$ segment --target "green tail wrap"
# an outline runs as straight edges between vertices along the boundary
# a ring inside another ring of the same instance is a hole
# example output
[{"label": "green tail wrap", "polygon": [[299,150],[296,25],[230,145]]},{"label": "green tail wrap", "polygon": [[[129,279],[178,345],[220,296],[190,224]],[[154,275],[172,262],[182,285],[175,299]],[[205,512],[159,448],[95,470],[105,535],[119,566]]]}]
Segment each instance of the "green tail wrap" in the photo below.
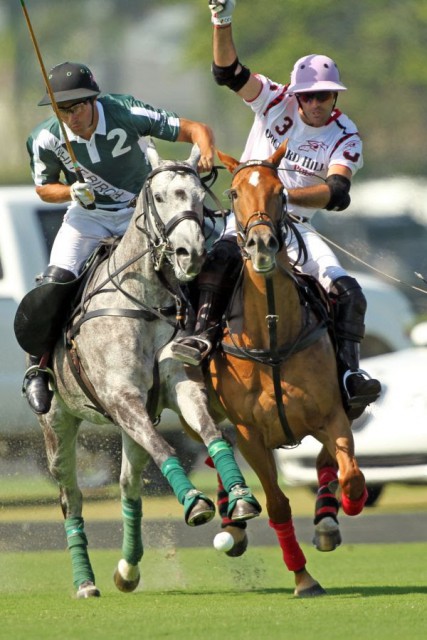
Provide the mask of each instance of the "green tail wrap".
[{"label": "green tail wrap", "polygon": [[184,499],[187,492],[195,488],[193,484],[189,480],[178,458],[170,456],[162,465],[160,469],[172,488],[180,504],[184,504]]},{"label": "green tail wrap", "polygon": [[123,528],[124,526],[122,551],[123,557],[130,565],[137,566],[143,555],[143,547],[141,527],[142,515],[142,503],[141,498],[134,500],[122,496],[122,506]]},{"label": "green tail wrap", "polygon": [[224,488],[228,494],[235,485],[241,485],[246,486],[244,478],[235,460],[233,449],[224,439],[217,439],[208,444],[208,452],[214,463],[216,469],[221,479]]},{"label": "green tail wrap", "polygon": [[86,535],[84,531],[84,521],[82,517],[72,517],[65,520],[64,525],[67,538],[67,544],[70,551],[72,566],[73,582],[76,589],[84,582],[89,580],[95,584],[95,577],[91,565],[87,551],[87,547],[88,543]]}]

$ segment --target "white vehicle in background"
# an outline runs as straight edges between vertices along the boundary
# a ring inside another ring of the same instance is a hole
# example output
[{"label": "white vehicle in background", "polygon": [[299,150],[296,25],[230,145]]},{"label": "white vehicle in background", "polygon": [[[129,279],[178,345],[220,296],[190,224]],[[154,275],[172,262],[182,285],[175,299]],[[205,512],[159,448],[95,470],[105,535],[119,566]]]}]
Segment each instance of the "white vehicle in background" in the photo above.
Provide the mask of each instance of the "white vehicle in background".
[{"label": "white vehicle in background", "polygon": [[[368,504],[373,505],[380,495],[385,485],[389,483],[427,484],[427,400],[426,383],[427,361],[427,347],[414,347],[400,351],[362,360],[360,365],[382,383],[382,394],[378,401],[371,405],[359,419],[354,421],[352,429],[354,434],[356,458],[365,476],[369,492]],[[314,489],[317,485],[315,465],[316,458],[321,446],[315,439],[310,436],[305,438],[298,448],[290,450],[276,450],[276,459],[279,471],[285,483],[290,486],[310,486]]]},{"label": "white vehicle in background", "polygon": [[[0,187],[0,407],[0,455],[11,455],[22,452],[25,448],[39,453],[44,460],[44,449],[38,422],[21,393],[21,388],[25,366],[25,356],[16,341],[13,330],[14,317],[19,303],[24,295],[35,285],[34,278],[43,271],[47,264],[51,246],[60,224],[65,210],[64,206],[44,203],[39,199],[32,186]],[[375,277],[359,273],[354,273],[361,285],[368,301],[368,310],[366,318],[366,334],[361,355],[370,356],[406,348],[411,345],[407,330],[414,321],[414,314],[407,299],[399,290]],[[81,432],[87,450],[95,452],[93,458],[106,470],[111,460],[117,477],[117,461],[120,450],[120,435],[116,427],[103,427],[101,432],[93,426],[83,425]],[[188,470],[196,460],[200,447],[184,434],[178,419],[173,412],[165,410],[159,427],[171,444],[177,448],[178,454]],[[157,480],[162,479],[156,469]],[[108,469],[105,474],[107,481]]]}]

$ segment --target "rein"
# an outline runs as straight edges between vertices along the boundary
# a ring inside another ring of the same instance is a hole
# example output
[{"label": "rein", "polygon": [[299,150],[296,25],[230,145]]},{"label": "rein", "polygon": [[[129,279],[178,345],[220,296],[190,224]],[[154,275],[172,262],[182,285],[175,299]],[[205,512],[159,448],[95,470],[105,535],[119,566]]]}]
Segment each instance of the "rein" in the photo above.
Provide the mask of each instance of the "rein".
[{"label": "rein", "polygon": [[[176,322],[182,320],[183,310],[182,294],[174,290],[161,270],[164,261],[164,257],[173,252],[169,244],[169,236],[179,223],[187,219],[194,220],[202,228],[202,224],[196,211],[185,210],[177,214],[165,225],[158,214],[151,188],[151,181],[154,176],[165,171],[171,171],[187,173],[198,175],[194,169],[186,164],[175,163],[155,168],[149,174],[143,188],[143,211],[135,222],[138,229],[144,234],[147,239],[149,246],[112,272],[110,270],[110,261],[113,254],[113,249],[109,253],[107,265],[108,276],[91,292],[86,291],[92,278],[88,278],[82,298],[82,302],[73,314],[72,318],[83,313],[67,334],[70,339],[76,335],[83,323],[92,318],[106,315],[148,320],[162,319],[176,329]],[[167,307],[156,308],[146,304],[122,288],[116,277],[125,270],[147,254],[151,253],[155,270],[163,285],[175,299],[174,304]],[[109,282],[127,298],[139,308],[131,309],[104,308],[88,312],[84,311],[83,306],[98,293],[102,291]],[[144,219],[146,226],[138,226],[139,217]],[[173,313],[176,317],[174,321],[169,318]]]},{"label": "rein", "polygon": [[[269,349],[249,349],[238,345],[234,337],[227,316],[225,321],[232,344],[221,343],[224,352],[235,357],[256,362],[271,367],[275,397],[279,418],[288,444],[283,448],[292,448],[299,445],[300,441],[296,440],[288,421],[282,393],[280,369],[283,363],[295,354],[305,349],[319,340],[328,330],[326,322],[319,322],[313,325],[310,320],[310,309],[308,305],[304,306],[306,312],[301,331],[291,345],[278,346],[277,330],[279,319],[276,308],[273,280],[270,276],[266,278],[267,314],[265,318],[267,325],[269,337]],[[282,230],[285,225],[286,215],[286,200],[280,218],[278,223],[274,224],[267,212],[257,211],[250,216],[245,226],[241,225],[236,218],[236,224],[241,242],[241,249],[244,259],[250,259],[245,248],[248,234],[253,227],[260,225],[267,225],[278,240],[279,247],[283,248]],[[265,161],[251,160],[237,166],[233,173],[233,178],[242,169],[252,166],[265,166],[277,173],[277,166]],[[288,270],[284,270],[285,275],[291,278],[295,285],[301,301],[300,287],[293,273]],[[231,308],[243,277],[243,267],[238,281],[235,287],[229,309]],[[306,255],[304,244],[300,235],[296,234],[300,248],[297,261],[301,255]],[[290,227],[295,234],[294,225],[287,220],[286,228]]]}]

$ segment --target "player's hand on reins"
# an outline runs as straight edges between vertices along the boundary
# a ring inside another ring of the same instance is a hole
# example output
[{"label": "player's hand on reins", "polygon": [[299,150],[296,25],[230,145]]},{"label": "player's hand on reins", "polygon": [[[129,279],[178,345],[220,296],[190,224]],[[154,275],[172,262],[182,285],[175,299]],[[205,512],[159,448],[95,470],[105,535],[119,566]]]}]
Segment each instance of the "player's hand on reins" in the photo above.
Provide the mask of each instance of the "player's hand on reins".
[{"label": "player's hand on reins", "polygon": [[209,0],[208,4],[211,12],[211,20],[214,26],[221,27],[230,25],[232,21],[232,14],[235,8],[236,0]]}]

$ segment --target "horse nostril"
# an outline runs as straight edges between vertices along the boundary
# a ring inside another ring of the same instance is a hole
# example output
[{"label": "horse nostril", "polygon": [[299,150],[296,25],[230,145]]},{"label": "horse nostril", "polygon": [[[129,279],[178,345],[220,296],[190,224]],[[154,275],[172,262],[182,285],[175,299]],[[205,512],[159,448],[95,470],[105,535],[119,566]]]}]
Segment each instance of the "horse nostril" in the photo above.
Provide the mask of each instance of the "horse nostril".
[{"label": "horse nostril", "polygon": [[187,249],[183,247],[179,248],[177,248],[176,253],[177,256],[182,257],[189,257],[190,254],[189,253]]},{"label": "horse nostril", "polygon": [[272,251],[273,252],[277,252],[279,248],[279,244],[277,240],[274,236],[271,236],[268,241],[267,245],[268,249]]}]

